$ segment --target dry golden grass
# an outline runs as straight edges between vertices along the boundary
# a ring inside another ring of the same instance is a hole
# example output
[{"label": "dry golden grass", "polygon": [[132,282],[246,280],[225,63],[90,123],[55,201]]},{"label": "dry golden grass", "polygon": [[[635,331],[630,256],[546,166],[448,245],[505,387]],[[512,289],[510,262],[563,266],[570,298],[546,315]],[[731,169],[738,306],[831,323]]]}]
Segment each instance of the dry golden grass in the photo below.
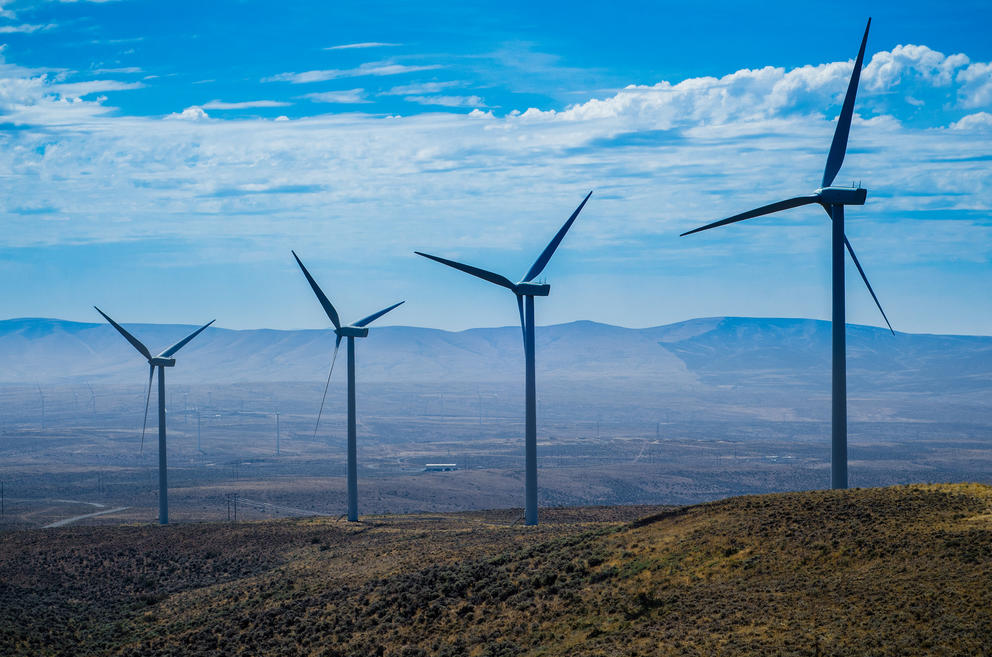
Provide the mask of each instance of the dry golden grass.
[{"label": "dry golden grass", "polygon": [[540,528],[512,526],[513,516],[505,512],[373,517],[356,526],[320,519],[221,525],[71,529],[0,534],[0,655],[346,655],[495,657],[517,655],[975,655],[992,653],[992,487],[976,485],[945,485],[752,496],[678,509],[569,509],[545,513]]}]

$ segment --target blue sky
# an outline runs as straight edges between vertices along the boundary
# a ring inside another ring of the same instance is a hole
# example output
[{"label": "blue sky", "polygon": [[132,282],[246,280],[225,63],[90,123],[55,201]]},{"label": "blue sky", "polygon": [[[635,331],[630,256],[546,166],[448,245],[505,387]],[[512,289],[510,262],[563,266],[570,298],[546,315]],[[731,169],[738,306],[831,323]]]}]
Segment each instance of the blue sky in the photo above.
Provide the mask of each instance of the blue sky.
[{"label": "blue sky", "polygon": [[[379,3],[119,2],[5,2],[0,5],[0,211],[6,230],[0,253],[2,314],[96,321],[94,302],[122,321],[197,323],[213,317],[230,328],[326,326],[326,321],[289,254],[295,248],[348,320],[407,298],[389,322],[457,329],[514,323],[516,306],[506,292],[413,256],[417,248],[519,277],[590,188],[596,191],[547,271],[553,294],[538,306],[539,324],[585,319],[641,327],[712,315],[829,317],[829,225],[820,209],[803,208],[683,239],[683,230],[771,201],[810,192],[816,188],[864,21],[874,17],[848,156],[836,182],[862,181],[869,190],[868,205],[848,210],[848,234],[895,327],[904,331],[992,334],[992,42],[986,32],[992,16],[988,3],[960,2],[933,10],[925,3],[591,3]],[[852,268],[848,269],[849,321],[878,325],[882,321]]]}]

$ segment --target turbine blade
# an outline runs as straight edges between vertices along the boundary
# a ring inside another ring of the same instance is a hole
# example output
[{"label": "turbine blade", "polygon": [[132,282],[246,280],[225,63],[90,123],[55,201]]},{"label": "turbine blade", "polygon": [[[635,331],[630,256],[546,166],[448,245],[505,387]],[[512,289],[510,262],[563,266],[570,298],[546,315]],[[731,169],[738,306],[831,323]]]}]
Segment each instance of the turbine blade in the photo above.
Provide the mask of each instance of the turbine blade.
[{"label": "turbine blade", "polygon": [[523,280],[526,282],[530,282],[542,272],[567,232],[590,197],[593,191],[590,191],[584,199],[557,233],[528,271]]},{"label": "turbine blade", "polygon": [[522,295],[517,294],[516,296],[517,302],[521,325],[521,329],[525,340],[526,338],[526,333],[524,325],[524,318],[523,299]]},{"label": "turbine blade", "polygon": [[151,388],[154,375],[154,366],[150,366],[150,373],[147,393],[146,396],[146,404],[144,414],[139,453],[143,453],[143,439],[145,434],[150,397]]},{"label": "turbine blade", "polygon": [[402,301],[377,312],[354,323],[353,326],[364,327],[380,317],[406,302]]},{"label": "turbine blade", "polygon": [[708,224],[681,234],[680,236],[685,236],[713,228],[729,224],[791,208],[818,202],[818,197],[814,195],[809,195],[785,200],[767,205],[724,219]]},{"label": "turbine blade", "polygon": [[876,305],[883,317],[892,335],[894,335],[894,331],[872,287],[869,282],[867,277],[848,239],[845,234],[844,240],[848,251]]},{"label": "turbine blade", "polygon": [[498,274],[472,266],[420,252],[415,250],[416,254],[446,265],[487,281],[504,287],[515,292],[516,286],[508,279]]},{"label": "turbine blade", "polygon": [[327,378],[317,419],[315,424],[314,437],[314,441],[316,441],[317,431],[319,426],[319,422],[322,414],[322,410],[324,405],[329,384],[339,350],[338,348],[340,344],[340,336],[338,336],[338,340],[334,351]]},{"label": "turbine blade", "polygon": [[846,151],[856,94],[857,92],[871,19],[869,17],[843,104],[827,159],[822,180],[821,187],[827,187],[831,185],[842,165]]},{"label": "turbine blade", "polygon": [[291,251],[298,264],[305,276],[318,299],[335,328],[339,329],[341,326],[337,312],[326,296],[295,253],[295,251]]},{"label": "turbine blade", "polygon": [[121,333],[123,337],[143,355],[150,360],[152,357],[147,347],[131,334],[97,307],[93,306],[111,325]]},{"label": "turbine blade", "polygon": [[160,354],[159,357],[166,358],[170,358],[184,346],[204,330],[212,324],[216,320],[212,320],[195,331]]}]

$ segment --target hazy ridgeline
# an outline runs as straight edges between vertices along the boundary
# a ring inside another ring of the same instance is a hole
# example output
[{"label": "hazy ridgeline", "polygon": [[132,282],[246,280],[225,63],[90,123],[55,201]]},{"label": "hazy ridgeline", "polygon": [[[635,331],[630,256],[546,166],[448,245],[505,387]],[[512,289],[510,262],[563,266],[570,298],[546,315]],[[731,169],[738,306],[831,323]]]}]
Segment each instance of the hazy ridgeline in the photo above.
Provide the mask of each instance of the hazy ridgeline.
[{"label": "hazy ridgeline", "polygon": [[[684,503],[744,493],[821,488],[829,486],[829,323],[805,320],[717,318],[637,330],[584,322],[538,328],[540,505]],[[175,521],[227,517],[229,494],[242,495],[240,518],[308,510],[337,515],[344,511],[345,407],[343,376],[336,370],[316,440],[314,422],[334,339],[330,331],[234,331],[211,328],[184,350],[182,366],[168,372],[170,500]],[[405,327],[376,328],[358,352],[361,513],[447,510],[521,506],[523,473],[523,385],[519,378],[523,358],[518,327],[449,332]],[[131,508],[101,521],[150,520],[156,503],[157,436],[152,412],[143,452],[138,451],[148,369],[109,326],[44,320],[0,321],[0,466],[6,523],[40,524],[94,510],[57,499]],[[850,461],[852,487],[932,481],[992,481],[992,337],[890,335],[883,329],[849,326]],[[155,351],[188,332],[188,326],[129,326]],[[425,462],[456,462],[457,472],[423,473]],[[265,502],[291,509],[244,505]],[[275,454],[278,411],[280,454]]]}]

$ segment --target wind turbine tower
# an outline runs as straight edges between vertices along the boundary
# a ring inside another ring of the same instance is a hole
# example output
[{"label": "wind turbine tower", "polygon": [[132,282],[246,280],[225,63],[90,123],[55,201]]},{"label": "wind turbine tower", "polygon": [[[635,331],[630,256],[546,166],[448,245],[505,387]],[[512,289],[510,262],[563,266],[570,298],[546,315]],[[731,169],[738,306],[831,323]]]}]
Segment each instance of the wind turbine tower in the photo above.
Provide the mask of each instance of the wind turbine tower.
[{"label": "wind turbine tower", "polygon": [[[360,320],[350,325],[342,325],[335,309],[293,250],[293,255],[321,305],[333,325],[336,336],[335,349],[328,375],[321,404],[321,412],[337,354],[342,338],[347,338],[347,379],[348,393],[347,404],[348,414],[347,425],[348,431],[347,454],[347,508],[348,522],[358,522],[357,497],[357,448],[355,354],[354,339],[367,337],[369,330],[366,326],[405,302],[401,301]],[[319,426],[320,411],[317,420]]]},{"label": "wind turbine tower", "polygon": [[152,382],[156,368],[158,368],[158,392],[159,476],[159,522],[163,525],[168,524],[167,469],[166,442],[165,383],[164,368],[175,366],[174,354],[216,320],[212,320],[189,335],[156,356],[152,356],[146,346],[96,306],[93,307],[148,361],[150,370],[145,412],[141,436],[142,449],[146,425]]},{"label": "wind turbine tower", "polygon": [[846,205],[865,205],[867,190],[860,186],[854,187],[834,186],[833,182],[844,160],[871,19],[867,24],[835,130],[820,186],[812,194],[784,200],[705,225],[682,234],[682,236],[808,204],[819,204],[832,220],[832,419],[831,486],[835,489],[848,488],[847,447],[846,344],[845,275],[845,247],[893,336],[895,334],[845,233],[844,224],[844,209]]},{"label": "wind turbine tower", "polygon": [[472,266],[420,252],[414,253],[508,289],[515,294],[522,328],[525,360],[525,524],[538,525],[536,443],[536,385],[534,296],[549,296],[550,284],[533,282],[544,269],[560,243],[591,195],[591,190],[533,264],[520,282],[514,283],[504,276]]}]

